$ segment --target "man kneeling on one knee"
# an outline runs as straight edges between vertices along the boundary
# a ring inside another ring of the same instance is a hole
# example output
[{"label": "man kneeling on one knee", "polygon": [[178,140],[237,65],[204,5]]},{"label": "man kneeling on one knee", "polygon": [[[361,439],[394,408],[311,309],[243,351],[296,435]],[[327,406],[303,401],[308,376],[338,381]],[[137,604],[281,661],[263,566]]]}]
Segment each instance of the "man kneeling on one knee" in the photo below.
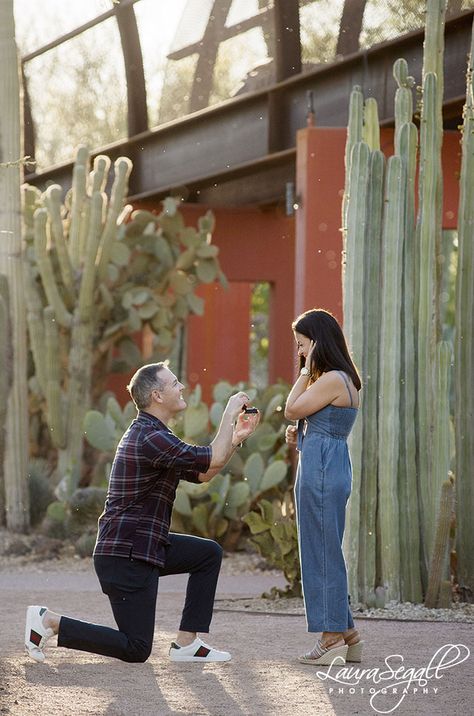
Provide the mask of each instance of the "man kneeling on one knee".
[{"label": "man kneeling on one knee", "polygon": [[95,569],[103,592],[108,595],[118,630],[60,615],[42,606],[30,606],[27,611],[25,645],[28,653],[35,661],[44,662],[44,646],[51,636],[58,634],[58,646],[114,657],[129,662],[145,662],[151,653],[155,623],[155,610],[159,578],[164,575],[189,573],[185,603],[178,633],[169,650],[171,661],[228,661],[232,655],[207,645],[197,636],[198,632],[208,633],[211,621],[216,587],[222,556],[222,548],[212,540],[169,532],[173,504],[179,480],[207,482],[223,468],[238,445],[254,431],[259,421],[259,414],[245,414],[244,408],[250,397],[242,390],[228,400],[216,436],[209,446],[194,446],[181,441],[168,427],[169,421],[187,406],[182,394],[184,386],[164,362],[141,367],[131,379],[128,389],[139,413],[123,436],[117,448],[111,471],[105,507],[98,524],[98,534],[93,556]]}]

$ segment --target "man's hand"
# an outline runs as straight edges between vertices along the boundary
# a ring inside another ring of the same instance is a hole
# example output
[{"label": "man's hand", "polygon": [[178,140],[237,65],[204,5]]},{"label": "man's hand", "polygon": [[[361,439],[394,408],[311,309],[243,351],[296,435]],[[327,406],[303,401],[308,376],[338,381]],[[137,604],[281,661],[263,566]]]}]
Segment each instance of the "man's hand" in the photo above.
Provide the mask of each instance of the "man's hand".
[{"label": "man's hand", "polygon": [[226,407],[224,413],[232,419],[230,420],[235,420],[239,415],[242,411],[244,405],[246,405],[249,401],[249,396],[245,392],[241,391],[240,392],[230,397]]},{"label": "man's hand", "polygon": [[233,433],[232,440],[232,445],[235,446],[242,442],[254,432],[260,420],[260,412],[248,414],[241,412],[238,417]]},{"label": "man's hand", "polygon": [[289,447],[296,447],[297,443],[297,427],[294,425],[288,425],[285,432],[285,440]]},{"label": "man's hand", "polygon": [[212,451],[212,455],[210,465],[207,472],[199,475],[200,482],[207,482],[222,469],[233,453],[236,446],[252,434],[257,426],[260,419],[260,413],[246,414],[243,411],[244,406],[248,403],[249,397],[245,392],[240,392],[230,398],[223,414],[217,435],[211,443]]}]

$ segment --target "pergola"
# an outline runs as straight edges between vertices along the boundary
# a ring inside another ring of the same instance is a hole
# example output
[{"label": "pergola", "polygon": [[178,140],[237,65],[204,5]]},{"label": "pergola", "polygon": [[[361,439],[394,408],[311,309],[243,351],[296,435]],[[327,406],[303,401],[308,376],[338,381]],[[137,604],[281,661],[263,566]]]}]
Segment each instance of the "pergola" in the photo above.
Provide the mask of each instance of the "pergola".
[{"label": "pergola", "polygon": [[[233,25],[227,21],[234,0],[188,0],[178,26],[177,39],[167,56],[169,64],[191,56],[196,58],[186,114],[150,128],[143,57],[135,9],[141,0],[122,0],[111,4],[107,11],[22,58],[25,82],[25,153],[35,157],[34,99],[28,91],[28,63],[111,18],[115,19],[119,32],[125,70],[127,105],[127,137],[108,145],[94,148],[95,153],[106,153],[112,158],[128,155],[135,164],[130,186],[130,200],[158,199],[170,193],[179,194],[187,201],[214,205],[265,204],[284,201],[286,184],[295,178],[295,131],[305,126],[308,111],[314,111],[317,126],[343,127],[346,123],[349,92],[355,84],[361,85],[365,94],[377,98],[381,125],[393,124],[393,100],[395,85],[392,75],[392,63],[400,56],[405,57],[417,82],[421,80],[423,32],[419,13],[407,14],[405,34],[384,40],[384,27],[372,34],[372,45],[364,35],[367,13],[377,5],[376,0],[340,0],[341,10],[339,24],[334,30],[334,53],[328,62],[305,62],[303,57],[301,15],[303,9],[314,4],[315,0],[260,0],[250,3],[257,10]],[[446,128],[454,128],[460,123],[465,96],[465,70],[474,10],[474,1],[450,0],[446,28],[444,117]],[[256,70],[257,87],[250,76],[236,95],[212,105],[212,89],[219,49],[228,40],[253,28],[261,28],[267,47],[267,63]],[[26,181],[42,186],[51,181],[68,186],[71,174],[71,161],[26,176]],[[185,44],[179,42],[180,28],[186,28],[198,5],[207,18],[199,40]],[[410,0],[397,6],[409,5],[412,11],[425,3]]]}]

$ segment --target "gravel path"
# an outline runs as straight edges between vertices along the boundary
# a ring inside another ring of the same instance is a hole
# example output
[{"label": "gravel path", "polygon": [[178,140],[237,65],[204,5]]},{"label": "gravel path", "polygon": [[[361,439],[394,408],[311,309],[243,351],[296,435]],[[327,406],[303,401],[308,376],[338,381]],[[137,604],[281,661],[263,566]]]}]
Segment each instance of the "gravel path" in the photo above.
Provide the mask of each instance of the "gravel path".
[{"label": "gravel path", "polygon": [[[174,664],[167,661],[167,649],[179,619],[185,584],[184,577],[166,577],[161,582],[157,610],[155,646],[147,664],[128,664],[90,654],[48,647],[46,664],[38,665],[26,658],[23,651],[24,607],[29,603],[43,603],[63,613],[113,626],[108,600],[100,593],[89,560],[29,564],[11,560],[0,570],[0,604],[2,657],[0,663],[0,715],[25,716],[45,713],[49,716],[165,716],[179,714],[190,716],[304,716],[350,716],[392,712],[402,716],[459,716],[471,713],[474,700],[472,657],[465,658],[474,647],[474,627],[471,623],[409,622],[355,619],[367,645],[363,663],[338,674],[339,681],[345,679],[352,684],[334,682],[338,669],[318,668],[299,664],[294,656],[312,646],[312,637],[306,633],[304,619],[300,614],[245,613],[221,610],[229,600],[253,599],[273,586],[283,586],[282,578],[273,573],[244,569],[238,560],[225,561],[218,592],[218,601],[209,641],[232,652],[233,661],[222,665]],[[442,659],[466,659],[450,668],[432,668]],[[412,680],[426,676],[426,684]],[[370,693],[386,686],[386,693]],[[432,670],[425,673],[431,660]]]}]

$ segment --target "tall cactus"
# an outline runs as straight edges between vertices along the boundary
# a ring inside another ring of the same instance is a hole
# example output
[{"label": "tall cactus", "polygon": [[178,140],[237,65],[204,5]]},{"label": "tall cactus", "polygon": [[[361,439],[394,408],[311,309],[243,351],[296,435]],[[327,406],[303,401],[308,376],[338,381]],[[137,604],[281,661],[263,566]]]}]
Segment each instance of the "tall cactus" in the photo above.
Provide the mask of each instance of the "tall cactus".
[{"label": "tall cactus", "polygon": [[404,207],[406,176],[401,158],[395,155],[389,158],[387,166],[386,205],[383,230],[382,271],[383,278],[382,307],[383,322],[381,328],[380,345],[378,425],[379,441],[379,513],[380,535],[381,576],[389,599],[398,599],[400,595],[400,553],[399,530],[398,469],[399,411],[394,407],[399,405],[400,393],[400,357],[399,350],[401,338],[400,308],[401,302],[403,243]]},{"label": "tall cactus", "polygon": [[153,335],[156,349],[169,350],[178,327],[190,313],[202,314],[203,302],[193,291],[200,283],[222,278],[217,259],[218,248],[211,245],[212,217],[209,213],[199,219],[198,228],[186,227],[175,200],[169,199],[160,215],[145,211],[136,211],[126,223],[132,207],[124,207],[131,161],[123,157],[114,164],[115,176],[109,199],[104,192],[111,160],[97,156],[89,173],[89,152],[81,146],[74,169],[72,188],[63,207],[61,201],[62,189],[55,184],[42,193],[31,187],[25,187],[25,219],[29,261],[27,287],[28,325],[35,372],[32,388],[43,396],[44,414],[53,445],[58,449],[58,495],[66,499],[75,491],[81,476],[84,416],[94,401],[92,393],[100,397],[110,372],[135,370],[142,360],[140,351],[130,336],[147,325]]},{"label": "tall cactus", "polygon": [[378,468],[378,432],[372,428],[378,421],[378,402],[379,380],[378,350],[381,319],[381,242],[384,199],[384,187],[385,157],[379,149],[371,152],[369,186],[367,228],[365,252],[364,311],[365,316],[364,337],[364,350],[362,366],[364,385],[362,424],[363,452],[362,451],[363,478],[361,486],[359,536],[359,586],[361,597],[365,602],[373,591],[376,578],[376,564],[377,504],[373,497],[377,492]]},{"label": "tall cactus", "polygon": [[474,512],[474,432],[472,428],[474,421],[474,397],[472,389],[474,382],[474,339],[472,325],[472,318],[474,314],[474,101],[474,23],[467,77],[466,100],[462,133],[462,157],[458,219],[458,262],[456,296],[455,377],[456,486],[458,581],[464,600],[474,601],[474,531],[472,527],[472,516]]},{"label": "tall cactus", "polygon": [[7,411],[7,403],[9,388],[11,377],[11,357],[9,348],[11,336],[8,301],[8,285],[6,277],[0,273],[0,386],[0,525],[3,525],[5,521],[5,490],[3,468],[5,445],[5,434]]},{"label": "tall cactus", "polygon": [[423,103],[421,121],[419,230],[419,255],[417,263],[419,274],[419,293],[417,331],[418,384],[417,389],[419,454],[419,471],[424,562],[427,569],[432,546],[434,517],[431,511],[433,485],[432,480],[432,442],[434,410],[434,383],[436,339],[436,238],[439,231],[438,202],[437,196],[441,167],[439,129],[437,122],[438,83],[436,74],[430,72],[425,75],[423,86]]},{"label": "tall cactus", "polygon": [[406,178],[404,203],[405,205],[402,286],[400,367],[402,378],[400,382],[400,429],[398,479],[399,503],[402,507],[400,511],[400,554],[415,556],[401,560],[400,569],[401,590],[405,599],[416,602],[421,601],[422,595],[419,561],[417,557],[420,547],[416,449],[416,433],[413,429],[416,419],[416,390],[415,305],[416,301],[415,280],[416,247],[415,242],[415,185],[418,132],[412,121],[413,109],[412,88],[415,80],[409,76],[407,62],[401,58],[394,63],[394,76],[398,85],[395,97],[395,151],[401,158]]},{"label": "tall cactus", "polygon": [[442,178],[441,155],[443,132],[442,111],[443,89],[443,66],[444,44],[443,40],[446,0],[430,0],[427,5],[423,69],[423,90],[420,123],[420,171],[418,221],[419,251],[416,264],[418,273],[417,356],[417,404],[419,483],[422,533],[423,575],[425,583],[433,544],[435,514],[431,508],[438,495],[432,480],[432,457],[434,422],[434,387],[436,372],[436,348],[440,335],[439,284],[441,263],[436,259],[441,253],[442,219]]},{"label": "tall cactus", "polygon": [[[440,285],[438,253],[441,233],[441,210],[442,188],[441,165],[442,125],[441,121],[443,34],[445,3],[440,0],[428,0],[423,83],[423,99],[418,189],[419,212],[415,231],[415,191],[418,132],[412,121],[412,93],[413,79],[409,77],[407,63],[402,58],[395,63],[394,74],[398,87],[395,99],[395,155],[388,160],[383,215],[383,230],[362,232],[347,224],[346,247],[358,238],[352,257],[364,278],[363,333],[357,334],[361,326],[355,319],[361,311],[356,296],[349,292],[344,304],[344,325],[350,342],[357,346],[364,336],[362,368],[365,395],[362,404],[363,442],[361,474],[354,486],[361,494],[351,498],[345,544],[349,573],[354,566],[353,554],[358,550],[357,573],[351,577],[351,592],[356,582],[359,600],[369,601],[381,586],[388,597],[421,601],[434,541],[434,527],[441,482],[446,479],[450,455],[447,442],[446,413],[448,402],[449,348],[443,344],[437,349],[440,319],[439,303]],[[346,194],[343,212],[343,221],[352,211],[364,217],[364,228],[379,224],[380,207],[372,202],[373,186],[363,197],[358,209],[350,205],[366,182],[364,173],[359,177],[351,163],[346,172]],[[353,291],[351,254],[346,250],[344,290]],[[372,265],[383,233],[383,243],[380,270]],[[365,121],[373,121],[375,104],[366,102]],[[433,455],[433,432],[435,428],[441,439],[436,441],[437,453]],[[368,126],[359,133],[365,140],[373,136]],[[355,144],[350,160],[358,161]],[[373,530],[375,512],[378,524]],[[358,107],[362,101],[357,90]],[[377,454],[375,463],[369,456]],[[374,405],[374,395],[380,399]],[[373,151],[371,161],[378,155]]]},{"label": "tall cactus", "polygon": [[[350,168],[349,183],[351,187],[346,207],[342,210],[347,212],[345,219],[347,230],[345,248],[345,279],[343,296],[344,304],[345,328],[351,350],[356,364],[361,365],[363,346],[363,298],[364,276],[356,260],[357,248],[363,240],[366,229],[366,217],[370,151],[366,142],[358,141],[353,145],[350,154]],[[345,545],[348,568],[349,589],[351,594],[358,593],[357,568],[359,557],[358,533],[362,471],[362,426],[359,420],[351,437],[351,451],[353,463],[353,483],[352,498],[349,509]],[[351,96],[351,105],[359,106],[359,93],[356,89]],[[354,117],[354,124],[362,123],[362,114],[352,109],[351,113]],[[354,127],[353,137],[361,135],[361,128]],[[352,141],[352,137],[348,136],[348,143]]]},{"label": "tall cactus", "polygon": [[0,272],[7,276],[9,293],[9,310],[11,325],[11,339],[9,345],[12,367],[7,405],[5,449],[4,454],[4,480],[7,528],[23,533],[29,526],[28,457],[28,407],[26,378],[27,368],[26,319],[23,270],[24,258],[21,224],[22,142],[20,99],[20,85],[18,55],[15,39],[15,26],[12,0],[5,0],[0,3],[0,229]]},{"label": "tall cactus", "polygon": [[[90,197],[88,193],[88,167],[89,155],[86,147],[80,147],[74,169],[68,242],[66,243],[61,219],[60,188],[55,186],[48,189],[44,198],[45,208],[37,208],[33,217],[33,227],[35,267],[39,274],[41,286],[47,301],[42,317],[38,315],[38,295],[34,285],[29,287],[29,304],[28,321],[38,381],[46,399],[48,423],[54,444],[59,448],[58,474],[61,481],[61,494],[70,496],[80,481],[83,446],[82,420],[90,404],[90,385],[93,350],[93,341],[96,324],[92,309],[97,281],[96,257],[103,228],[104,195],[96,189]],[[61,387],[60,360],[60,331],[68,334],[67,378]],[[117,174],[128,175],[131,169],[130,161],[123,158],[116,161]],[[59,267],[59,277],[53,261],[54,254],[48,250],[48,235],[53,241]],[[113,201],[122,205],[126,191],[126,183],[122,183],[120,196],[113,194]],[[40,336],[42,325],[44,337]]]}]

